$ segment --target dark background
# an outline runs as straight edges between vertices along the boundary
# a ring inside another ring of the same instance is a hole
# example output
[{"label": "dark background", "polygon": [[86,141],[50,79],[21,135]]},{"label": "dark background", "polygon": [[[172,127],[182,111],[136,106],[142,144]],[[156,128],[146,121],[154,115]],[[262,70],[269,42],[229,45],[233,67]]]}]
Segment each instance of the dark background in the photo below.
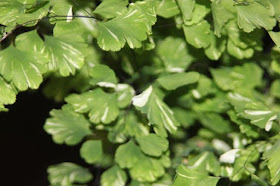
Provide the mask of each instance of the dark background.
[{"label": "dark background", "polygon": [[43,129],[44,122],[49,115],[49,111],[54,108],[60,108],[61,104],[56,103],[46,98],[41,94],[42,90],[30,91],[19,93],[17,97],[16,103],[8,107],[10,112],[0,112],[0,148],[1,146],[0,157],[1,160],[0,165],[1,170],[0,177],[0,185],[15,186],[19,185],[22,186],[42,186],[49,185],[47,178],[47,167],[50,165],[68,161],[84,165],[83,161],[79,156],[79,147],[77,146],[70,147],[63,145],[58,145],[53,142],[51,136],[46,133]]}]

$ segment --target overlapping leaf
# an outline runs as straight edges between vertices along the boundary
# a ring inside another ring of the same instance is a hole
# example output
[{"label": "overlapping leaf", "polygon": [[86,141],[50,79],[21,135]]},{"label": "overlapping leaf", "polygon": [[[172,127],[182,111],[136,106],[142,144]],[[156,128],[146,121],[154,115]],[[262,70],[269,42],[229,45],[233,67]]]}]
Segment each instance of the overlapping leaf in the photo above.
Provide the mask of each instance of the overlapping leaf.
[{"label": "overlapping leaf", "polygon": [[100,15],[105,18],[113,18],[119,15],[121,15],[127,10],[128,0],[106,0],[102,1],[93,12],[94,13]]},{"label": "overlapping leaf", "polygon": [[52,36],[45,36],[45,44],[42,53],[49,58],[49,62],[48,65],[51,70],[58,70],[61,75],[64,76],[68,76],[71,74],[75,74],[76,70],[82,68],[82,67],[84,63],[84,55],[85,47],[86,47],[82,38],[77,35],[70,34],[66,35]]},{"label": "overlapping leaf", "polygon": [[84,142],[80,150],[80,154],[82,158],[84,158],[86,162],[91,164],[100,162],[102,160],[103,156],[102,141],[98,140],[90,140],[85,142]]},{"label": "overlapping leaf", "polygon": [[161,100],[159,98],[155,93],[153,90],[152,86],[148,88],[143,92],[139,95],[138,95],[133,98],[133,105],[140,111],[146,114],[148,119],[151,124],[155,125],[154,127],[157,133],[162,136],[167,136],[166,130],[170,132],[170,133],[174,133],[177,129],[177,126],[181,125],[176,121],[176,120],[173,114],[173,113],[167,105]]},{"label": "overlapping leaf", "polygon": [[104,172],[101,177],[101,182],[102,186],[124,186],[126,185],[127,177],[126,172],[120,168],[118,168],[120,167],[116,165],[112,167]]},{"label": "overlapping leaf", "polygon": [[64,106],[61,110],[55,110],[55,109],[50,112],[51,117],[47,119],[46,124],[45,122],[44,128],[46,132],[52,135],[54,141],[59,144],[65,143],[68,145],[74,145],[78,143],[86,136],[91,134],[91,132],[89,128],[90,124],[85,118],[83,115],[74,112],[73,109],[68,106]]},{"label": "overlapping leaf", "polygon": [[49,176],[48,175],[49,180],[52,185],[58,185],[69,186],[75,183],[85,183],[89,182],[92,178],[92,174],[86,169],[80,166],[73,163],[68,162],[64,162],[59,164],[53,165],[48,168],[48,172]]},{"label": "overlapping leaf", "polygon": [[99,33],[97,37],[97,41],[99,46],[104,50],[108,50],[117,51],[124,47],[126,42],[130,48],[138,48],[142,46],[141,42],[146,40],[147,36],[151,31],[151,26],[156,23],[155,6],[154,1],[148,1],[139,1],[135,3],[130,4],[127,12],[122,14],[123,15],[118,16],[113,19],[106,22],[100,22],[98,25]]},{"label": "overlapping leaf", "polygon": [[276,23],[276,21],[271,15],[269,10],[262,5],[257,2],[253,2],[248,5],[236,5],[237,14],[238,18],[238,26],[246,32],[252,32],[255,28],[259,28],[263,27],[267,30],[272,30]]},{"label": "overlapping leaf", "polygon": [[66,98],[66,102],[73,106],[74,110],[79,113],[88,113],[89,111],[89,120],[94,123],[97,124],[103,123],[104,124],[108,124],[110,123],[118,117],[119,111],[117,102],[117,98],[115,94],[105,93],[102,89],[98,88],[97,89],[80,94],[81,95],[75,94],[71,95]]},{"label": "overlapping leaf", "polygon": [[270,175],[271,179],[270,178],[272,185],[277,185],[280,179],[280,165],[279,156],[280,144],[280,140],[276,141],[272,148],[264,153],[263,156],[266,160],[269,163],[267,164],[270,171]]},{"label": "overlapping leaf", "polygon": [[177,168],[176,173],[176,177],[173,185],[176,186],[188,185],[191,186],[201,185],[216,186],[216,185],[220,178],[216,177],[209,176],[206,174],[201,173],[197,171],[187,168],[181,165]]},{"label": "overlapping leaf", "polygon": [[44,65],[38,61],[37,60],[35,56],[30,55],[30,53],[20,50],[12,46],[10,46],[4,50],[0,52],[0,73],[3,77],[5,80],[13,82],[17,89],[21,90],[25,90],[28,88],[37,89],[41,83],[43,79],[42,74],[45,70]]},{"label": "overlapping leaf", "polygon": [[194,83],[198,81],[199,77],[199,73],[195,72],[189,72],[187,73],[181,73],[173,74],[165,76],[159,78],[158,81],[161,85],[163,87],[168,90],[173,90],[181,86],[182,86]]},{"label": "overlapping leaf", "polygon": [[172,72],[182,72],[189,66],[193,59],[193,57],[188,53],[188,49],[187,48],[186,43],[183,39],[179,38],[171,37],[167,37],[162,41],[157,44],[157,48],[156,49],[158,56],[160,59],[164,64],[167,71]]}]

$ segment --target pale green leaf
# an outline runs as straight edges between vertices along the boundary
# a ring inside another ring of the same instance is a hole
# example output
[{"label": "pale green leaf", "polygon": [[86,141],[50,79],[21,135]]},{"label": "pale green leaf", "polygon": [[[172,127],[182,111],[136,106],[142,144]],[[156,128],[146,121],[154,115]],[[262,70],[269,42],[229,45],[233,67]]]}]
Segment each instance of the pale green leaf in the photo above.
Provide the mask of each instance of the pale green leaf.
[{"label": "pale green leaf", "polygon": [[209,46],[211,41],[210,29],[210,25],[207,21],[203,21],[199,23],[194,25],[189,26],[185,25],[183,27],[185,37],[188,43],[197,48],[205,48]]},{"label": "pale green leaf", "polygon": [[127,10],[128,0],[103,0],[95,9],[93,12],[94,13],[100,15],[105,18],[113,18],[124,13]]},{"label": "pale green leaf", "polygon": [[271,94],[277,98],[280,98],[280,80],[278,79],[274,81],[273,82],[271,86],[271,89],[270,90]]},{"label": "pale green leaf", "polygon": [[5,80],[0,77],[0,105],[5,104],[13,104],[16,100],[16,92],[12,86],[5,81]]},{"label": "pale green leaf", "polygon": [[201,173],[207,174],[208,172],[212,173],[217,176],[220,174],[220,164],[217,158],[212,152],[206,151],[207,152],[203,152],[196,156],[188,159],[189,163],[188,164],[188,168],[193,170],[198,171]]},{"label": "pale green leaf", "polygon": [[119,146],[117,150],[116,149],[115,160],[118,163],[121,168],[132,168],[139,160],[143,155],[140,149],[133,141],[134,140],[131,140],[125,144]]},{"label": "pale green leaf", "polygon": [[189,72],[185,73],[179,73],[163,76],[161,77],[157,80],[160,84],[163,87],[167,90],[173,90],[177,88],[185,85],[192,84],[197,82],[199,78],[199,73],[195,72]]},{"label": "pale green leaf", "polygon": [[138,142],[142,151],[146,154],[152,156],[161,156],[163,152],[165,152],[168,148],[168,140],[155,134],[150,134],[148,135],[144,135],[136,138],[137,142]]},{"label": "pale green leaf", "polygon": [[223,6],[225,6],[223,2],[224,1],[217,0],[213,0],[211,6],[212,12],[214,24],[214,32],[216,36],[221,37],[221,32],[223,27],[228,21],[230,19],[234,17],[234,15]]},{"label": "pale green leaf", "polygon": [[61,75],[64,76],[69,76],[70,74],[74,75],[77,69],[81,69],[84,63],[84,55],[83,53],[86,47],[82,38],[81,38],[77,35],[69,34],[67,35],[60,35],[56,37],[54,36],[45,36],[45,45],[42,52],[45,55],[49,58],[49,65],[48,65],[51,70],[58,70]]},{"label": "pale green leaf", "polygon": [[[50,3],[53,7],[50,12],[51,13],[54,15],[66,15],[70,16],[72,15],[72,5],[66,0],[50,0]],[[72,20],[72,18],[71,17],[67,19],[65,20],[68,21]],[[51,19],[50,21],[56,21],[55,19]]]},{"label": "pale green leaf", "polygon": [[199,113],[204,112],[209,112],[222,113],[229,109],[229,105],[226,101],[226,95],[222,93],[217,93],[215,97],[210,98],[206,98],[204,102],[198,103],[194,103],[193,106],[193,110]]},{"label": "pale green leaf", "polygon": [[[20,2],[16,0],[1,0],[0,3],[0,23],[4,25],[15,26],[17,25],[15,24],[24,24],[27,26],[31,26],[35,25],[38,21],[38,20],[47,15],[48,11],[49,5],[47,1],[41,1],[37,3],[33,3],[29,6],[27,6],[23,3]],[[35,21],[30,21],[33,20]]]},{"label": "pale green leaf", "polygon": [[165,67],[168,72],[182,72],[189,66],[192,61],[193,57],[188,53],[188,49],[187,48],[186,43],[183,39],[179,38],[171,37],[167,37],[162,41],[157,44],[156,53],[157,51],[158,56],[163,63],[164,63]]},{"label": "pale green leaf", "polygon": [[8,81],[12,81],[15,86],[20,90],[25,90],[28,88],[37,89],[41,83],[43,79],[42,74],[45,70],[44,66],[40,62],[36,60],[36,58],[29,53],[18,49],[12,46],[9,46],[9,47],[5,49],[0,52],[0,73],[3,77],[4,79]]},{"label": "pale green leaf", "polygon": [[131,104],[132,99],[135,94],[135,90],[130,85],[126,84],[117,84],[116,91],[117,91],[117,95],[118,105],[120,108],[124,108]]},{"label": "pale green leaf", "polygon": [[63,162],[65,163],[62,163],[50,166],[47,171],[49,175],[48,178],[51,184],[53,185],[68,186],[72,186],[72,184],[77,183],[86,183],[90,181],[93,177],[90,172],[86,169],[80,166],[73,163],[67,162]]},{"label": "pale green leaf", "polygon": [[100,140],[89,140],[85,142],[84,142],[80,150],[80,155],[86,162],[90,164],[97,163],[101,161],[102,161],[103,156],[102,141]]},{"label": "pale green leaf", "polygon": [[238,24],[240,28],[244,30],[246,32],[252,32],[255,28],[259,28],[263,27],[267,30],[272,30],[276,23],[276,20],[270,14],[269,10],[262,5],[256,2],[254,2],[247,5],[239,4],[235,6],[237,11],[238,20]]},{"label": "pale green leaf", "polygon": [[250,124],[249,121],[240,117],[238,117],[237,113],[232,110],[228,111],[227,113],[229,116],[232,122],[237,123],[235,124],[239,125],[240,132],[247,135],[249,137],[255,138],[259,137],[260,134],[259,133],[257,130],[257,126],[256,128],[255,126]]},{"label": "pale green leaf", "polygon": [[184,20],[185,20],[189,21],[192,17],[193,16],[193,12],[195,5],[195,0],[177,0],[177,3],[180,10],[183,16]]},{"label": "pale green leaf", "polygon": [[251,58],[253,56],[254,52],[255,51],[251,48],[249,48],[243,49],[234,44],[235,43],[231,40],[228,40],[227,45],[227,50],[229,54],[237,58],[238,59]]},{"label": "pale green leaf", "polygon": [[144,155],[143,155],[135,165],[129,171],[132,178],[133,179],[142,182],[152,182],[156,181],[159,177],[163,176],[165,172],[164,168],[160,160],[153,158],[148,157]]},{"label": "pale green leaf", "polygon": [[243,89],[252,89],[256,87],[257,86],[261,85],[262,76],[263,72],[261,68],[255,64],[251,63],[247,63],[241,66],[236,66],[232,68],[227,67],[216,69],[211,69],[211,73],[213,77],[216,84],[223,90],[234,90],[238,88]]},{"label": "pale green leaf", "polygon": [[139,95],[138,95],[133,98],[133,104],[137,109],[138,110],[146,114],[149,121],[152,125],[155,125],[155,129],[158,134],[162,136],[167,136],[165,129],[171,133],[173,133],[177,130],[177,126],[181,125],[176,121],[176,120],[173,114],[173,113],[167,105],[161,100],[159,98],[154,92],[152,86],[148,88],[143,92]]},{"label": "pale green leaf", "polygon": [[116,165],[112,167],[104,172],[103,173],[101,176],[101,186],[125,186],[127,181],[127,176],[125,171],[120,168],[118,168],[120,167]]},{"label": "pale green leaf", "polygon": [[268,31],[270,32],[268,32],[271,38],[277,46],[278,47],[280,47],[280,32]]},{"label": "pale green leaf", "polygon": [[83,115],[76,113],[72,110],[72,108],[64,106],[61,110],[55,110],[55,109],[50,112],[51,117],[47,119],[44,128],[46,132],[52,135],[54,141],[58,144],[66,143],[68,145],[74,145],[78,143],[86,136],[91,134],[91,132],[89,128],[90,124],[85,118]]},{"label": "pale green leaf", "polygon": [[113,70],[106,65],[103,65],[99,64],[97,65],[96,65],[90,69],[90,74],[91,78],[90,83],[92,85],[97,85],[103,87],[112,88],[116,88],[117,82],[118,81],[115,74]]},{"label": "pale green leaf", "polygon": [[215,132],[219,134],[224,134],[230,132],[232,129],[230,124],[227,119],[226,121],[221,115],[214,113],[200,113],[199,112],[198,117],[200,121],[203,126],[210,129]]},{"label": "pale green leaf", "polygon": [[276,0],[269,0],[270,4],[271,3],[274,13],[274,15],[279,22],[280,20],[280,8],[279,10],[280,5],[280,1]]},{"label": "pale green leaf", "polygon": [[273,185],[277,185],[280,179],[280,158],[279,154],[280,148],[280,140],[279,140],[277,141],[276,141],[272,148],[267,151],[264,152],[263,157],[266,159],[268,168],[269,168],[270,174],[270,180],[272,184]]},{"label": "pale green leaf", "polygon": [[185,185],[192,186],[204,185],[211,186],[216,186],[216,185],[220,178],[219,177],[215,177],[209,176],[200,172],[187,168],[181,165],[180,164],[176,171],[176,175],[175,180],[173,186],[181,186]]},{"label": "pale green leaf", "polygon": [[158,15],[165,18],[169,18],[174,16],[180,13],[180,11],[177,5],[175,0],[157,0],[156,3],[156,11],[157,15]]},{"label": "pale green leaf", "polygon": [[272,127],[273,121],[277,119],[277,113],[274,112],[269,109],[269,108],[262,104],[257,102],[252,102],[245,105],[244,115],[243,113],[242,117],[243,116],[246,118],[251,120],[251,123],[257,126],[266,130],[266,131],[270,131],[270,130]]},{"label": "pale green leaf", "polygon": [[100,124],[100,122],[104,124],[108,124],[115,120],[117,117],[119,113],[119,109],[118,108],[116,95],[114,94],[104,92],[102,89],[98,88],[97,89],[83,93],[79,95],[78,94],[74,94],[69,96],[65,99],[68,103],[72,105],[75,111],[79,113],[88,113],[89,111],[89,120],[94,123],[96,124]]},{"label": "pale green leaf", "polygon": [[192,19],[188,21],[189,20],[184,20],[184,24],[190,26],[196,24],[197,24],[203,21],[205,17],[210,11],[210,9],[205,5],[207,4],[200,4],[196,3],[194,9],[194,10],[192,14]]},{"label": "pale green leaf", "polygon": [[255,174],[251,174],[251,180],[261,186],[268,186],[268,184],[256,175]]},{"label": "pale green leaf", "polygon": [[211,38],[211,42],[209,47],[205,49],[205,53],[208,58],[212,60],[218,60],[221,56],[225,50],[226,48],[226,40],[223,38],[218,38],[214,35],[215,34],[211,32],[210,34]]},{"label": "pale green leaf", "polygon": [[217,89],[213,81],[207,77],[203,75],[200,75],[196,89],[193,89],[192,92],[194,98],[199,99],[204,98],[202,97],[206,96],[210,94],[213,94],[217,92]]},{"label": "pale green leaf", "polygon": [[142,46],[141,42],[147,39],[147,34],[151,33],[151,26],[156,23],[155,6],[153,1],[138,1],[130,4],[127,12],[121,15],[116,17],[113,19],[106,22],[99,22],[98,26],[99,32],[97,38],[98,45],[104,50],[109,51],[107,50],[117,51],[124,47],[126,41],[130,48],[138,48]]}]

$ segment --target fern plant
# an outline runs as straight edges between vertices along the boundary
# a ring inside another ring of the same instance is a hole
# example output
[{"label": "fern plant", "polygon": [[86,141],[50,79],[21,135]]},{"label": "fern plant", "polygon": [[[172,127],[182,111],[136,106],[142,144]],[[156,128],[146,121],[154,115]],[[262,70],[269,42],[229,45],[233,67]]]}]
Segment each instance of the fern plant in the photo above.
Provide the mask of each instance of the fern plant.
[{"label": "fern plant", "polygon": [[54,143],[80,146],[80,155],[88,165],[88,168],[69,162],[62,162],[56,165],[50,165],[47,171],[50,184],[67,186],[88,184],[95,176],[87,169],[91,166],[100,166],[104,171],[100,179],[101,186],[182,185],[219,185],[235,183],[239,185],[278,185],[280,178],[280,138],[279,134],[280,104],[280,35],[279,31],[280,11],[280,0],[102,0],[0,0],[1,47],[0,56],[0,111],[8,111],[5,106],[14,103],[19,92],[38,88],[43,81],[47,81],[43,88],[45,96],[59,102],[64,102],[63,108],[51,110],[44,126],[45,131],[52,136]]}]

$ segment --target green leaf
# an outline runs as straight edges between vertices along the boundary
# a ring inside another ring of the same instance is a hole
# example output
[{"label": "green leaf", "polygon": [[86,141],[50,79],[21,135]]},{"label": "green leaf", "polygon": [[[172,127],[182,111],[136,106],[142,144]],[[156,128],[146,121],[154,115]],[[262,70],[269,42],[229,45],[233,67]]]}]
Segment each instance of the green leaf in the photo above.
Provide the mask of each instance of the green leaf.
[{"label": "green leaf", "polygon": [[214,32],[216,36],[221,37],[221,32],[223,27],[228,21],[230,19],[234,17],[234,15],[223,6],[225,6],[223,2],[224,1],[214,0],[211,5],[212,12],[214,24]]},{"label": "green leaf", "polygon": [[280,47],[280,32],[276,32],[270,31],[268,32],[271,38],[277,46],[278,47]]},{"label": "green leaf", "polygon": [[203,21],[199,23],[194,25],[189,26],[185,25],[183,27],[185,37],[188,43],[197,48],[207,48],[210,44],[211,39],[210,30],[210,25],[207,21]]},{"label": "green leaf", "polygon": [[175,180],[173,186],[180,186],[185,185],[192,186],[205,185],[212,186],[216,186],[216,185],[219,180],[219,178],[217,177],[207,176],[209,175],[205,174],[199,172],[185,167],[181,165],[180,164],[176,171],[176,175]]},{"label": "green leaf", "polygon": [[[0,23],[4,25],[15,26],[16,26],[16,24],[30,23],[25,25],[27,26],[31,25],[31,26],[35,25],[38,21],[39,20],[46,15],[47,15],[49,6],[47,1],[43,1],[36,3],[35,3],[30,6],[25,6],[27,5],[16,0],[1,0],[0,3]],[[30,21],[30,20],[34,20],[35,21]]]},{"label": "green leaf", "polygon": [[156,3],[156,11],[157,15],[158,15],[165,18],[170,18],[180,13],[180,11],[177,5],[175,0],[157,0]]},{"label": "green leaf", "polygon": [[213,94],[217,92],[217,89],[213,81],[207,77],[201,74],[199,78],[198,84],[196,88],[197,89],[193,89],[192,92],[194,98],[199,99],[204,98],[202,97],[206,96],[210,94]]},{"label": "green leaf", "polygon": [[261,128],[263,128],[267,131],[271,131],[270,130],[272,127],[273,121],[277,119],[277,113],[274,112],[264,105],[257,102],[251,102],[251,103],[246,104],[243,116],[246,118],[251,120],[251,123]]},{"label": "green leaf", "polygon": [[119,146],[117,150],[116,149],[115,160],[118,163],[121,168],[132,168],[139,160],[143,154],[142,153],[140,149],[133,141],[134,140],[131,140],[125,144]]},{"label": "green leaf", "polygon": [[173,113],[167,105],[161,100],[159,98],[153,91],[153,89],[151,85],[149,88],[148,88],[143,92],[139,95],[135,96],[132,101],[134,106],[141,112],[146,114],[148,119],[151,124],[155,125],[155,129],[158,134],[164,137],[168,136],[165,130],[165,129],[171,133],[173,133],[177,130],[177,126],[181,125],[176,121],[176,120],[173,114]]},{"label": "green leaf", "polygon": [[192,14],[192,19],[188,21],[189,20],[184,20],[184,24],[189,26],[197,24],[203,21],[206,16],[210,11],[210,10],[206,4],[207,3],[203,4],[205,3],[200,4],[196,3],[194,9],[194,10]]},{"label": "green leaf", "polygon": [[73,163],[67,162],[63,162],[65,163],[62,163],[50,166],[47,171],[48,171],[49,176],[48,177],[49,180],[52,185],[71,186],[75,183],[86,183],[90,181],[93,177],[90,172],[86,169],[80,166]]},{"label": "green leaf", "polygon": [[84,55],[83,53],[86,47],[82,38],[81,38],[77,35],[70,34],[68,35],[60,35],[56,37],[54,36],[45,36],[45,45],[43,49],[43,53],[48,57],[50,61],[48,66],[52,70],[59,70],[59,73],[63,76],[68,76],[71,74],[75,74],[76,69],[81,69],[84,63]]},{"label": "green leaf", "polygon": [[248,121],[249,120],[246,120],[240,117],[238,117],[237,113],[236,113],[232,110],[228,111],[227,113],[229,116],[232,122],[237,123],[235,124],[239,125],[240,132],[245,134],[249,137],[256,138],[260,135],[255,126],[251,125]]},{"label": "green leaf", "polygon": [[225,50],[226,48],[226,40],[223,38],[218,38],[211,32],[210,34],[211,38],[211,42],[208,48],[205,49],[205,53],[208,58],[212,60],[218,60],[221,56]]},{"label": "green leaf", "polygon": [[272,148],[264,152],[263,157],[266,159],[268,168],[269,168],[270,174],[270,180],[272,184],[273,185],[277,185],[280,179],[280,161],[279,157],[280,145],[280,140],[276,141]]},{"label": "green leaf", "polygon": [[97,163],[102,160],[103,157],[102,142],[101,140],[91,140],[84,142],[80,150],[80,154],[83,159],[88,163],[90,164]]},{"label": "green leaf", "polygon": [[199,116],[199,119],[203,126],[204,126],[219,134],[224,134],[230,132],[232,130],[231,127],[230,123],[226,120],[220,115],[215,113],[201,113],[197,116]]},{"label": "green leaf", "polygon": [[204,102],[198,103],[194,103],[193,106],[193,110],[199,113],[204,112],[209,112],[222,113],[229,109],[229,105],[226,101],[226,95],[222,93],[217,93],[215,97],[211,98],[206,98]]},{"label": "green leaf", "polygon": [[142,151],[146,154],[152,156],[157,156],[155,157],[161,156],[163,152],[165,152],[168,148],[168,144],[169,146],[168,140],[155,134],[148,134],[150,135],[146,135],[138,137],[136,139],[139,144]]},{"label": "green leaf", "polygon": [[101,122],[104,124],[108,124],[115,120],[118,116],[119,112],[116,95],[104,92],[102,89],[98,88],[92,91],[88,91],[79,95],[78,94],[74,94],[69,96],[64,100],[74,107],[75,112],[81,113],[85,113],[89,112],[89,120],[95,124],[99,124]]},{"label": "green leaf", "polygon": [[133,97],[135,94],[135,90],[130,85],[126,84],[118,84],[116,88],[117,94],[118,105],[120,108],[124,108],[130,105]]},{"label": "green leaf", "polygon": [[271,94],[277,98],[280,98],[280,80],[279,79],[274,81],[273,82],[271,86],[271,89],[270,90]]},{"label": "green leaf", "polygon": [[116,88],[117,82],[118,81],[115,74],[113,70],[106,65],[100,65],[98,64],[91,68],[90,72],[90,76],[93,78],[90,80],[90,84],[93,85],[98,85],[102,87],[112,88]]},{"label": "green leaf", "polygon": [[193,12],[195,5],[195,0],[177,0],[177,3],[180,10],[183,16],[184,20],[185,20],[189,21],[193,16]]},{"label": "green leaf", "polygon": [[168,72],[182,72],[189,66],[192,61],[193,57],[189,54],[187,48],[186,43],[183,39],[179,38],[172,37],[168,37],[163,40],[157,44],[156,53],[157,51],[158,56],[163,63],[164,63],[165,67]]},{"label": "green leaf", "polygon": [[130,48],[138,48],[142,46],[141,42],[147,39],[147,34],[151,33],[151,27],[156,21],[155,8],[154,1],[138,1],[138,2],[130,4],[127,12],[121,15],[116,17],[113,19],[106,22],[99,22],[98,25],[99,33],[97,37],[97,41],[99,46],[104,50],[109,51],[107,50],[117,51],[124,47],[125,43],[127,42]]},{"label": "green leaf", "polygon": [[29,53],[18,49],[12,46],[9,46],[9,47],[0,52],[0,73],[3,77],[4,79],[8,81],[12,81],[15,86],[20,90],[25,90],[28,88],[37,89],[41,83],[43,79],[42,74],[45,70],[44,66],[40,62],[36,60],[36,58]]},{"label": "green leaf", "polygon": [[148,157],[143,155],[139,160],[130,170],[130,174],[132,178],[133,179],[142,182],[152,182],[156,181],[159,177],[163,176],[165,172],[164,168],[160,160]]},{"label": "green leaf", "polygon": [[194,170],[194,171],[198,171],[201,173],[207,174],[208,172],[212,173],[217,176],[220,174],[220,164],[216,156],[211,152],[207,151],[199,154],[199,155],[192,158],[189,158],[188,168]]},{"label": "green leaf", "polygon": [[119,15],[122,15],[127,10],[128,0],[103,0],[95,9],[93,12],[93,13],[98,14],[105,18],[110,19],[108,18],[113,18]]},{"label": "green leaf", "polygon": [[12,86],[5,81],[5,80],[0,77],[0,105],[5,104],[13,104],[16,100],[16,92]]},{"label": "green leaf", "polygon": [[126,172],[119,168],[120,167],[116,165],[112,167],[104,172],[103,173],[101,176],[101,185],[104,186],[125,186],[127,181],[127,177]]},{"label": "green leaf", "polygon": [[261,81],[263,72],[261,68],[255,64],[251,63],[247,63],[242,66],[236,66],[232,68],[227,67],[216,69],[211,69],[211,73],[217,85],[223,90],[234,90],[238,88],[243,89],[252,89],[257,86],[261,85]]},{"label": "green leaf", "polygon": [[47,119],[44,128],[47,133],[51,134],[55,143],[60,144],[65,143],[68,145],[73,145],[77,144],[86,136],[91,134],[91,132],[89,128],[90,124],[85,118],[83,115],[74,112],[70,107],[65,106],[60,110],[55,110],[55,109],[50,112],[51,117]]},{"label": "green leaf", "polygon": [[143,154],[138,146],[131,140],[125,144],[119,146],[116,152],[115,157],[115,161],[119,164],[121,168],[129,168],[130,174],[133,179],[142,182],[148,181],[149,182],[155,181],[156,179],[164,174],[164,168],[162,164],[159,159],[156,159],[148,157]]},{"label": "green leaf", "polygon": [[268,186],[268,184],[256,175],[255,174],[251,174],[251,180],[261,186]]},{"label": "green leaf", "polygon": [[237,5],[235,6],[237,11],[238,20],[238,24],[240,28],[244,30],[246,32],[252,32],[255,28],[259,28],[263,27],[267,30],[272,30],[276,23],[276,20],[270,14],[269,10],[260,4],[256,2],[254,2],[247,5]]},{"label": "green leaf", "polygon": [[280,20],[280,11],[278,7],[280,7],[280,2],[277,0],[269,0],[270,4],[271,4],[274,11],[274,15],[279,22]]},{"label": "green leaf", "polygon": [[189,72],[187,73],[179,73],[168,75],[161,77],[157,80],[160,84],[163,87],[167,90],[173,90],[181,86],[187,85],[190,84],[195,83],[198,81],[199,77],[199,73],[195,72]]},{"label": "green leaf", "polygon": [[242,49],[242,48],[236,45],[235,44],[232,40],[228,40],[227,46],[227,50],[229,54],[237,58],[238,59],[251,58],[253,56],[254,52],[255,51],[251,48]]}]

